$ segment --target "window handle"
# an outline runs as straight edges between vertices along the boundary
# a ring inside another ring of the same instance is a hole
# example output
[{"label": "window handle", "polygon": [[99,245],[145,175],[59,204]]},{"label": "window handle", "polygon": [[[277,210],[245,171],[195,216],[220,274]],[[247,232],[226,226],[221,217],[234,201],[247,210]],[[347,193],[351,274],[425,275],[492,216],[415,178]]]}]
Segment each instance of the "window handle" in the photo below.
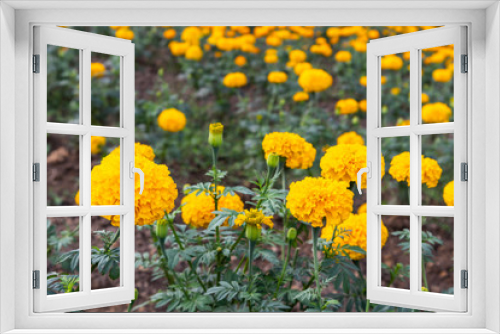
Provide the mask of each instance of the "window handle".
[{"label": "window handle", "polygon": [[357,186],[359,194],[362,194],[361,185],[362,187],[362,174],[367,173],[367,178],[371,178],[371,162],[367,162],[367,167],[365,168],[360,169],[357,174]]},{"label": "window handle", "polygon": [[131,179],[134,179],[135,173],[138,173],[140,177],[140,190],[139,194],[142,194],[144,189],[144,180],[145,176],[143,171],[141,169],[137,168],[134,167],[134,163],[132,160],[129,164],[129,171],[130,171],[129,175]]}]

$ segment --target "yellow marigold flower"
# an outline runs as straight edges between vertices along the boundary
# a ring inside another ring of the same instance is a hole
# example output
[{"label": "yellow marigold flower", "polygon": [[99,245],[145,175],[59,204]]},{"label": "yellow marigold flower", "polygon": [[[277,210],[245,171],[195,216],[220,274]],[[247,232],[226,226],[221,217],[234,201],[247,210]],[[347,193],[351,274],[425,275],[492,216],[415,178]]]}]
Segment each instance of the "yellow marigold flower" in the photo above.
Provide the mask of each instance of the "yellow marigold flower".
[{"label": "yellow marigold flower", "polygon": [[288,77],[286,73],[281,71],[273,71],[268,74],[268,81],[271,83],[280,84],[286,82]]},{"label": "yellow marigold flower", "polygon": [[247,59],[243,56],[240,55],[235,58],[234,62],[237,66],[241,67],[245,65],[246,65],[247,61]]},{"label": "yellow marigold flower", "polygon": [[260,229],[262,228],[262,225],[266,225],[273,229],[274,225],[272,221],[273,216],[265,216],[262,211],[254,208],[249,210],[244,210],[244,214],[239,214],[234,222],[236,226],[242,226],[244,223],[248,225],[253,225]]},{"label": "yellow marigold flower", "polygon": [[321,92],[329,88],[333,83],[333,79],[331,75],[325,71],[321,69],[309,69],[302,72],[299,77],[298,82],[299,84],[305,92]]},{"label": "yellow marigold flower", "polygon": [[266,55],[268,54],[272,54],[277,55],[278,51],[277,49],[273,49],[271,48],[266,50]]},{"label": "yellow marigold flower", "polygon": [[[357,182],[357,172],[362,168],[366,167],[366,161],[367,157],[366,146],[358,144],[342,144],[330,147],[320,161],[321,174],[322,176],[336,181],[351,182]],[[385,160],[383,156],[381,156],[381,177],[385,176]],[[362,178],[362,188],[366,188],[366,174],[364,174]]]},{"label": "yellow marigold flower", "polygon": [[185,55],[186,59],[191,60],[197,61],[201,60],[203,56],[203,52],[200,46],[196,45],[191,45],[186,51]]},{"label": "yellow marigold flower", "polygon": [[395,87],[391,88],[391,94],[394,95],[399,95],[401,90],[400,89],[399,87]]},{"label": "yellow marigold flower", "polygon": [[295,64],[301,63],[306,61],[307,56],[305,52],[301,50],[293,50],[289,53],[289,60]]},{"label": "yellow marigold flower", "polygon": [[222,55],[223,54],[219,51],[217,51],[214,53],[214,57],[216,58],[220,58]]},{"label": "yellow marigold flower", "polygon": [[182,40],[192,45],[198,45],[199,41],[199,39],[203,37],[203,33],[201,29],[197,27],[193,26],[189,26],[191,27],[186,27],[183,31],[181,35],[181,40]]},{"label": "yellow marigold flower", "polygon": [[[410,185],[410,153],[406,151],[392,158],[390,170],[389,171],[390,175],[399,182],[406,181],[409,187]],[[421,182],[426,184],[428,188],[432,188],[436,186],[442,174],[442,170],[437,161],[431,158],[422,156],[422,163],[421,161],[422,169]]]},{"label": "yellow marigold flower", "polygon": [[91,64],[91,77],[103,77],[106,70],[104,64],[98,62],[94,62],[92,63]]},{"label": "yellow marigold flower", "polygon": [[[169,212],[173,210],[175,206],[174,202],[178,195],[177,187],[170,175],[170,173],[167,166],[155,163],[147,157],[140,155],[141,151],[145,152],[149,150],[139,150],[135,155],[135,166],[139,168],[145,173],[146,177],[144,181],[144,192],[139,196],[140,186],[139,177],[136,175],[135,184],[135,225],[150,225],[164,216],[165,212]],[[100,164],[94,167],[91,172],[91,205],[120,205],[120,148],[118,147],[102,160]],[[112,226],[120,226],[120,215],[102,216],[111,221]],[[79,204],[79,192],[74,200]]]},{"label": "yellow marigold flower", "polygon": [[367,110],[367,102],[366,100],[362,100],[360,101],[359,101],[358,105],[359,109],[363,112],[366,112]]},{"label": "yellow marigold flower", "polygon": [[[359,247],[366,251],[367,249],[367,213],[362,213],[360,214],[351,214],[348,219],[339,225],[337,225],[337,233],[341,233],[333,240],[332,240],[335,227],[336,225],[328,224],[321,230],[321,238],[332,242],[332,246],[333,252],[338,252],[334,250],[338,247],[346,245],[355,246]],[[360,260],[365,258],[365,254],[350,250],[345,249],[345,253],[353,260]],[[381,247],[384,247],[389,235],[388,230],[382,221],[381,223]],[[334,255],[345,255],[343,254],[331,254]]]},{"label": "yellow marigold flower", "polygon": [[106,139],[105,137],[97,136],[91,136],[91,152],[92,154],[96,154],[100,153],[103,145],[105,145],[106,141]]},{"label": "yellow marigold flower", "polygon": [[[151,146],[144,144],[139,143],[135,143],[134,149],[135,153],[135,157],[141,156],[142,157],[146,158],[147,160],[154,161],[155,155],[155,154]],[[113,155],[120,156],[120,147],[116,147],[108,156]]]},{"label": "yellow marigold flower", "polygon": [[286,166],[293,169],[308,169],[313,165],[316,154],[316,149],[302,137],[294,133],[282,132],[274,132],[266,135],[263,140],[262,147],[265,153],[266,160],[270,153],[275,153],[282,157],[286,158]]},{"label": "yellow marigold flower", "polygon": [[174,29],[166,29],[163,34],[164,38],[167,39],[171,39],[175,38],[176,34],[176,30]]},{"label": "yellow marigold flower", "polygon": [[363,137],[362,137],[354,131],[350,131],[352,132],[348,132],[344,133],[337,138],[337,145],[348,144],[355,144],[364,145],[365,143]]},{"label": "yellow marigold flower", "polygon": [[401,69],[403,65],[403,61],[399,56],[395,55],[387,55],[382,57],[381,64],[381,68],[385,70],[397,70]]},{"label": "yellow marigold flower", "polygon": [[305,92],[298,92],[294,94],[293,99],[296,102],[301,102],[309,100],[309,94]]},{"label": "yellow marigold flower", "polygon": [[453,75],[453,72],[447,69],[437,69],[433,71],[432,76],[434,81],[439,82],[446,82],[450,81]]},{"label": "yellow marigold flower", "polygon": [[421,96],[421,102],[423,103],[427,103],[429,101],[429,97],[426,93],[422,93]]},{"label": "yellow marigold flower", "polygon": [[294,70],[295,74],[299,76],[306,70],[311,69],[313,68],[311,64],[307,62],[301,62],[303,63],[298,63],[298,64],[294,66]]},{"label": "yellow marigold flower", "polygon": [[247,78],[245,74],[241,72],[231,72],[233,73],[229,73],[224,77],[223,82],[224,85],[229,88],[239,88],[245,86],[247,83]]},{"label": "yellow marigold flower", "polygon": [[282,44],[282,40],[278,37],[274,36],[268,36],[266,39],[266,44],[275,47],[280,46]]},{"label": "yellow marigold flower", "polygon": [[367,78],[366,76],[362,76],[359,81],[360,85],[366,87],[367,85]]},{"label": "yellow marigold flower", "polygon": [[171,52],[174,56],[181,56],[185,54],[188,49],[190,45],[187,43],[183,43],[175,41],[171,41],[168,46]]},{"label": "yellow marigold flower", "polygon": [[450,181],[444,188],[443,193],[443,198],[447,206],[454,206],[454,181]]},{"label": "yellow marigold flower", "polygon": [[315,54],[319,54],[325,57],[329,57],[332,55],[333,51],[333,50],[330,45],[326,44],[317,45],[317,44],[311,46],[310,51]]},{"label": "yellow marigold flower", "polygon": [[431,103],[427,104],[422,107],[422,120],[426,123],[441,123],[448,122],[452,114],[452,111],[449,106],[441,102],[437,102],[435,103]]},{"label": "yellow marigold flower", "polygon": [[359,214],[368,212],[367,211],[367,205],[368,204],[364,203],[363,204],[359,206],[357,212]]},{"label": "yellow marigold flower", "polygon": [[335,56],[335,60],[338,62],[350,62],[352,58],[352,56],[350,52],[349,51],[341,50],[342,51],[338,51]]},{"label": "yellow marigold flower", "polygon": [[349,114],[356,113],[358,110],[358,102],[352,98],[348,98],[348,99],[339,100],[336,105],[336,110],[341,114]]},{"label": "yellow marigold flower", "polygon": [[277,63],[278,61],[278,56],[275,54],[266,54],[264,58],[264,62],[270,64]]},{"label": "yellow marigold flower", "polygon": [[118,38],[126,39],[131,40],[134,38],[134,32],[127,27],[124,27],[117,30],[116,29],[115,36]]},{"label": "yellow marigold flower", "polygon": [[159,115],[157,119],[158,124],[164,131],[173,132],[177,132],[182,131],[185,127],[187,121],[185,115],[180,111],[174,108],[170,108],[162,111]]},{"label": "yellow marigold flower", "polygon": [[410,124],[410,120],[407,120],[399,119],[397,125],[398,126],[409,126]]},{"label": "yellow marigold flower", "polygon": [[368,37],[371,39],[375,39],[379,38],[380,35],[378,30],[372,29],[371,28],[368,32]]},{"label": "yellow marigold flower", "polygon": [[[214,210],[215,212],[215,204],[213,196],[206,192],[197,195],[197,192],[192,192],[182,199],[182,218],[185,224],[190,225],[194,227],[207,228],[209,224],[215,217]],[[242,212],[244,208],[244,205],[240,198],[237,194],[233,195],[228,194],[219,198],[218,205],[218,209],[220,210],[224,208],[237,211],[238,212]],[[224,186],[217,186],[217,193],[221,195],[224,190]]]},{"label": "yellow marigold flower", "polygon": [[307,177],[301,181],[293,182],[290,186],[290,190],[286,199],[286,207],[290,210],[292,215],[299,220],[309,223],[314,227],[323,227],[323,218],[326,218],[328,224],[338,224],[349,217],[353,206],[353,198],[354,194],[348,189],[346,182],[339,182],[323,178]]}]

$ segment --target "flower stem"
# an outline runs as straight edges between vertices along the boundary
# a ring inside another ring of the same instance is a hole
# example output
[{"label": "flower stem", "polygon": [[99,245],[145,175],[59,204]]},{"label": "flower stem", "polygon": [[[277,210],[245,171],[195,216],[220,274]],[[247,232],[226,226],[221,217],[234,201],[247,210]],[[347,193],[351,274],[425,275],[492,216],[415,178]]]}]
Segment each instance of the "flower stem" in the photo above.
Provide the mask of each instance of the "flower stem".
[{"label": "flower stem", "polygon": [[175,282],[168,270],[168,259],[164,253],[161,248],[161,244],[165,241],[160,241],[157,237],[155,233],[152,224],[150,227],[150,231],[153,241],[153,242],[156,246],[159,256],[161,256],[160,266],[164,273],[169,285],[171,285]]},{"label": "flower stem", "polygon": [[[283,226],[283,231],[284,241],[286,244],[286,234],[288,222],[287,223],[288,215],[288,210],[286,206],[286,199],[285,197],[284,203],[284,207]],[[285,162],[283,162],[282,173],[282,188],[285,192],[286,190],[286,183],[285,166]],[[284,260],[285,256],[285,248],[284,243],[281,247],[281,259]]]},{"label": "flower stem", "polygon": [[319,273],[319,268],[317,250],[317,245],[318,239],[321,229],[320,227],[312,227],[313,231],[313,252],[314,268],[314,272],[316,283],[317,294],[319,306],[320,310],[321,310],[323,304],[322,302],[321,293],[321,289]]},{"label": "flower stem", "polygon": [[424,287],[428,290],[428,285],[426,272],[425,263],[424,259],[422,257],[422,275],[423,283]]},{"label": "flower stem", "polygon": [[[162,255],[164,259],[168,259],[165,248],[164,242],[165,241],[158,238],[158,242],[161,252]],[[175,280],[176,281],[180,284],[180,279],[175,270],[175,268],[172,268],[172,272]],[[181,288],[181,289],[184,294],[186,298],[189,298],[189,295],[186,288],[184,287],[185,288]]]},{"label": "flower stem", "polygon": [[[247,291],[249,293],[250,293],[253,285],[253,259],[256,242],[254,241],[249,240],[248,262],[249,264],[249,285]],[[252,309],[251,300],[248,300],[249,311],[252,312]]]},{"label": "flower stem", "polygon": [[274,298],[277,298],[278,293],[282,282],[285,275],[286,271],[290,256],[291,250],[291,242],[289,241],[288,245],[288,249],[287,253],[283,266],[278,282],[276,290],[274,296]]},{"label": "flower stem", "polygon": [[[217,181],[218,177],[217,172],[217,164],[218,148],[212,146],[212,152],[213,164],[212,168],[213,172],[214,194],[213,194],[215,211],[218,211],[218,200]],[[217,252],[216,259],[216,269],[217,273],[216,280],[216,286],[219,283],[221,274],[221,259],[220,252]],[[219,248],[220,246],[220,229],[218,225],[216,228],[216,247]]]}]

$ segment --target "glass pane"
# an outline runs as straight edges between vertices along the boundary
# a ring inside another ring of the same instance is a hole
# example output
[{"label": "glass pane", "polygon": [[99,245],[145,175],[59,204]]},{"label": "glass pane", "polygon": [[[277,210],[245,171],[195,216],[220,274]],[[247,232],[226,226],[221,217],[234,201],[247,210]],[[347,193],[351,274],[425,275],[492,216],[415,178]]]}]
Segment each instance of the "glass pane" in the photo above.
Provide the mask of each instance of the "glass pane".
[{"label": "glass pane", "polygon": [[91,84],[91,119],[92,125],[109,126],[117,127],[120,126],[120,57],[93,52],[91,56],[91,75],[92,79]]},{"label": "glass pane", "polygon": [[454,90],[454,49],[453,45],[449,45],[422,50],[422,124],[452,122],[453,120]]},{"label": "glass pane", "polygon": [[121,176],[120,159],[120,149],[119,151],[120,142],[120,138],[113,138],[93,136],[91,139],[91,161],[92,165],[91,180],[91,205],[120,205],[121,201],[120,174]]},{"label": "glass pane", "polygon": [[100,289],[120,286],[120,231],[119,226],[121,217],[118,214],[113,216],[103,216],[105,217],[93,216],[91,219],[92,242],[91,257],[92,268],[91,283],[91,290]]},{"label": "glass pane", "polygon": [[80,171],[79,165],[80,161],[79,136],[71,135],[47,134],[47,206],[71,206],[80,204],[77,195],[79,189]]},{"label": "glass pane", "polygon": [[381,124],[382,127],[395,126],[405,121],[409,120],[410,115],[409,96],[409,84],[410,80],[409,73],[409,53],[400,53],[398,54],[383,56],[381,59],[381,71],[382,75],[381,98],[382,107]]},{"label": "glass pane", "polygon": [[421,290],[438,293],[453,294],[454,280],[454,266],[453,262],[454,258],[454,219],[446,217],[421,217],[422,231],[422,275]]},{"label": "glass pane", "polygon": [[[422,196],[421,205],[447,205],[445,199],[445,188],[450,182],[454,180],[454,139],[453,134],[440,134],[438,135],[431,135],[421,136],[422,150],[422,154],[424,157],[422,161]],[[449,193],[450,186],[446,189]],[[453,197],[453,191],[451,191],[451,197]],[[446,196],[450,196],[448,193]]]},{"label": "glass pane", "polygon": [[385,174],[381,181],[381,195],[382,205],[409,205],[409,188],[408,184],[409,180],[409,165],[410,161],[409,154],[410,141],[409,137],[390,137],[388,138],[381,138],[381,152],[384,158],[385,166],[381,166],[381,171],[385,170]]},{"label": "glass pane", "polygon": [[47,294],[71,293],[79,291],[79,259],[80,239],[79,235],[80,217],[47,218]]},{"label": "glass pane", "polygon": [[382,216],[382,221],[387,230],[387,234],[384,233],[384,228],[382,228],[381,241],[384,246],[384,238],[386,238],[385,246],[382,249],[382,269],[381,286],[386,287],[390,287],[404,289],[410,289],[410,270],[409,266],[410,262],[410,217],[406,216]]},{"label": "glass pane", "polygon": [[70,123],[80,123],[79,110],[79,91],[80,87],[79,80],[79,64],[80,50],[50,45],[47,45],[47,122]]}]

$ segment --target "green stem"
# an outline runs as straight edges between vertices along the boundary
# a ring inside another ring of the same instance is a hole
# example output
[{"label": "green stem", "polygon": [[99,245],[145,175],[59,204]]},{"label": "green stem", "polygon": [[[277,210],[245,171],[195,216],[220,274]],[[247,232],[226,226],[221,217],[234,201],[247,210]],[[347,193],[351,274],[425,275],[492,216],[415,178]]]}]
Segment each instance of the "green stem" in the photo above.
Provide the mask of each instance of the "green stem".
[{"label": "green stem", "polygon": [[428,284],[426,274],[425,262],[423,258],[422,260],[422,275],[424,287],[428,290]]},{"label": "green stem", "polygon": [[242,230],[237,239],[231,247],[230,249],[230,253],[232,253],[243,237],[245,233],[245,229],[242,229]]},{"label": "green stem", "polygon": [[[253,282],[253,259],[256,242],[254,241],[249,240],[248,262],[249,264],[249,285],[247,291],[249,293],[250,293],[252,288]],[[252,312],[251,300],[248,301],[249,311]]]},{"label": "green stem", "polygon": [[[295,270],[296,264],[298,259],[299,249],[297,248],[295,250],[294,259],[293,259],[291,268],[292,270],[292,274]],[[293,275],[291,281],[290,279],[289,289],[291,289],[293,282]]]},{"label": "green stem", "polygon": [[244,256],[243,256],[237,266],[234,272],[237,273],[238,273],[239,270],[241,266],[246,259]]},{"label": "green stem", "polygon": [[368,298],[366,301],[366,305],[365,312],[369,312],[370,310],[370,301]]},{"label": "green stem", "polygon": [[[166,250],[165,252],[164,240],[162,240],[158,238],[158,242],[161,252],[161,253],[165,260],[166,258],[167,260]],[[176,281],[180,284],[180,279],[175,270],[175,268],[172,268],[172,272],[175,280]],[[185,287],[183,288],[181,288],[181,289],[184,294],[186,298],[189,298],[189,295]]]},{"label": "green stem", "polygon": [[[288,221],[287,223],[288,215],[288,210],[286,206],[286,198],[284,201],[284,210],[283,225],[283,229],[284,243],[281,247],[281,260],[283,261],[285,257],[285,247],[287,230]],[[285,162],[283,163],[282,176],[282,188],[285,192],[286,190],[286,183],[285,166]]]},{"label": "green stem", "polygon": [[162,250],[161,245],[164,241],[160,241],[155,234],[153,225],[150,226],[150,231],[153,241],[153,242],[156,246],[158,254],[162,257],[160,266],[163,271],[166,278],[170,286],[174,283],[174,279],[169,272],[168,267],[168,259]]},{"label": "green stem", "polygon": [[289,242],[288,245],[288,250],[283,266],[280,277],[279,278],[276,290],[274,296],[274,298],[277,298],[278,293],[282,282],[285,275],[286,271],[290,256],[291,250],[291,242]]},{"label": "green stem", "polygon": [[[218,176],[217,175],[217,162],[218,148],[212,147],[213,169],[214,197],[214,203],[215,211],[218,211],[218,201],[217,180]],[[216,286],[219,283],[221,274],[221,259],[220,252],[217,252],[216,259],[216,268],[217,272],[216,279]],[[218,225],[216,228],[216,247],[219,248],[220,246],[220,229]]]},{"label": "green stem", "polygon": [[316,283],[317,294],[320,311],[321,311],[322,305],[323,305],[321,295],[321,289],[319,273],[319,268],[317,250],[317,244],[319,235],[321,231],[321,227],[312,227],[313,231],[313,253],[314,267],[314,271]]}]

